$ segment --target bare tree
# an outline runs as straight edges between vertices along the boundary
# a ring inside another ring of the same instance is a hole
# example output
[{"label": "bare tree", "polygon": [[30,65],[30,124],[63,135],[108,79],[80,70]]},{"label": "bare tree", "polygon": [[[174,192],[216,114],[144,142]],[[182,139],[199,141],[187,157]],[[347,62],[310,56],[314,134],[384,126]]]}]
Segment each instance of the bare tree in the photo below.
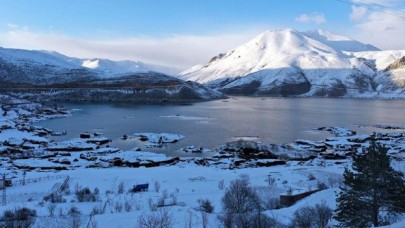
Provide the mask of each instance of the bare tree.
[{"label": "bare tree", "polygon": [[149,214],[148,215],[144,214],[139,217],[138,222],[139,227],[144,228],[167,228],[171,227],[173,222],[173,218],[171,214],[167,209],[163,208],[161,208],[156,212]]},{"label": "bare tree", "polygon": [[56,204],[55,204],[51,202],[52,203],[49,203],[47,207],[49,214],[49,216],[53,217],[54,215],[55,210],[56,208]]},{"label": "bare tree", "polygon": [[225,186],[223,178],[222,180],[218,182],[218,187],[221,191],[222,190],[226,187]]},{"label": "bare tree", "polygon": [[70,227],[75,228],[80,228],[82,222],[81,217],[81,213],[78,209],[77,207],[73,206],[69,209],[68,214],[69,216],[70,214]]},{"label": "bare tree", "polygon": [[327,206],[325,201],[322,201],[321,204],[316,204],[315,207],[316,218],[315,221],[316,225],[318,228],[322,228],[326,227],[328,223],[331,218],[333,213],[331,208]]},{"label": "bare tree", "polygon": [[248,175],[241,175],[238,179],[232,180],[229,187],[226,191],[222,199],[222,203],[223,209],[222,213],[219,217],[219,219],[225,227],[251,227],[253,220],[255,214],[260,214],[262,209],[261,205],[260,200],[256,192],[250,187],[250,183]]},{"label": "bare tree", "polygon": [[312,228],[313,226],[313,216],[315,215],[315,211],[313,207],[308,206],[304,206],[304,207],[298,209],[294,212],[291,226],[293,227],[302,228]]},{"label": "bare tree", "polygon": [[157,193],[159,193],[160,189],[161,185],[160,187],[160,182],[159,181],[155,181],[154,184],[154,188]]},{"label": "bare tree", "polygon": [[203,228],[207,228],[208,226],[208,213],[204,211],[201,211],[202,224]]},{"label": "bare tree", "polygon": [[118,194],[123,194],[125,191],[125,187],[124,182],[120,182],[118,186],[118,192],[117,190]]}]

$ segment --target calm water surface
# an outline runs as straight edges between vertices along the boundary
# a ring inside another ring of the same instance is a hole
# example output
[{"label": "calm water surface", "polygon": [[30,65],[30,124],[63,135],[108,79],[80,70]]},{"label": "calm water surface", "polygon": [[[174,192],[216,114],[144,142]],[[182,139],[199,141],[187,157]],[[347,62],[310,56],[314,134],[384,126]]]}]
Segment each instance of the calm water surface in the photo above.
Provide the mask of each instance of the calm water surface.
[{"label": "calm water surface", "polygon": [[[359,127],[358,124],[367,125],[384,124],[405,126],[405,100],[399,100],[330,99],[326,98],[258,98],[234,97],[227,100],[220,100],[189,105],[151,105],[83,103],[79,104],[64,104],[67,108],[78,109],[71,117],[44,121],[39,124],[56,131],[68,131],[66,136],[50,138],[58,141],[76,137],[83,132],[100,132],[113,140],[112,145],[125,149],[131,149],[135,147],[142,147],[142,143],[137,140],[121,140],[120,137],[124,135],[131,135],[137,132],[158,132],[177,133],[187,137],[176,144],[170,144],[166,149],[143,149],[150,151],[158,151],[173,155],[179,155],[178,149],[184,147],[193,145],[213,149],[228,141],[232,141],[242,136],[258,136],[263,143],[287,143],[299,139],[306,139],[319,140],[329,135],[323,132],[311,131],[312,128],[324,126],[337,126],[346,127],[362,133],[368,133],[377,129],[369,127]],[[177,115],[189,117],[189,118],[176,117]]]}]

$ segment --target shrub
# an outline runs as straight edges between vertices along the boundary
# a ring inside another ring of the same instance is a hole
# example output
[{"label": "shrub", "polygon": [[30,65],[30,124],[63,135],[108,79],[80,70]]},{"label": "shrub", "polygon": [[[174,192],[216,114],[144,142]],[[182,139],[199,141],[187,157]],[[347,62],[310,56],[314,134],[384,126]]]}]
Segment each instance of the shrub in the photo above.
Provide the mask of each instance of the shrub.
[{"label": "shrub", "polygon": [[159,193],[160,189],[161,185],[160,187],[160,182],[156,181],[154,183],[154,188],[157,193]]},{"label": "shrub", "polygon": [[318,181],[317,182],[317,189],[320,190],[324,190],[328,188],[328,187],[324,182]]},{"label": "shrub", "polygon": [[90,189],[86,187],[87,188],[80,189],[76,191],[76,196],[79,202],[93,202],[97,200],[96,194],[92,193]]},{"label": "shrub", "polygon": [[50,194],[45,196],[44,199],[44,201],[50,201],[52,203],[63,203],[64,201],[64,200],[61,194],[55,193],[50,193]]},{"label": "shrub", "polygon": [[81,219],[81,213],[77,207],[73,206],[69,209],[68,214],[70,217],[70,227],[74,228],[78,228],[80,227],[82,222]]},{"label": "shrub", "polygon": [[247,175],[241,175],[240,178],[231,181],[229,188],[226,191],[222,199],[223,210],[218,218],[224,227],[250,227],[255,222],[254,220],[257,214],[260,214],[262,210],[260,200],[256,192],[251,188],[249,178]]},{"label": "shrub", "polygon": [[323,203],[317,204],[313,207],[309,206],[307,206],[300,208],[294,212],[291,226],[293,227],[304,228],[309,228],[314,227],[321,228],[325,228],[327,225],[332,216],[332,209],[328,207],[324,201],[321,202]]},{"label": "shrub", "polygon": [[126,201],[125,200],[124,207],[126,212],[131,212],[132,210],[132,204],[130,202]]},{"label": "shrub", "polygon": [[225,186],[224,181],[225,180],[222,180],[218,182],[218,188],[221,190],[223,190]]},{"label": "shrub", "polygon": [[196,202],[198,202],[199,206],[198,210],[203,211],[201,212],[212,213],[214,210],[214,206],[213,206],[211,201],[207,199],[200,199]]},{"label": "shrub", "polygon": [[81,213],[77,207],[73,206],[68,210],[68,215],[80,215]]},{"label": "shrub", "polygon": [[122,203],[118,202],[116,202],[115,207],[115,211],[119,213],[121,213],[123,208],[123,207]]},{"label": "shrub", "polygon": [[309,173],[308,178],[309,181],[315,180],[317,178],[311,173]]},{"label": "shrub", "polygon": [[12,210],[5,210],[1,219],[2,222],[1,227],[10,228],[27,228],[31,226],[34,222],[37,215],[36,211],[35,210],[23,207],[23,208],[16,209]]},{"label": "shrub", "polygon": [[303,207],[298,209],[294,212],[292,222],[292,227],[303,228],[309,228],[313,227],[313,216],[315,215],[315,211],[313,207],[305,206]]},{"label": "shrub", "polygon": [[317,226],[317,227],[322,228],[326,227],[328,223],[332,216],[332,209],[326,205],[325,201],[322,201],[321,204],[317,204],[315,205],[315,209],[316,217],[315,222]]},{"label": "shrub", "polygon": [[273,187],[275,185],[276,181],[276,179],[272,177],[270,176],[272,175],[268,175],[266,179],[266,181],[270,187]]},{"label": "shrub", "polygon": [[157,228],[155,227],[163,228],[167,228],[172,227],[173,220],[172,216],[168,210],[162,208],[157,211],[158,212],[151,213],[147,215],[144,214],[139,217],[138,222],[139,227],[144,228]]},{"label": "shrub", "polygon": [[119,193],[117,194],[123,194],[125,191],[125,187],[124,182],[120,182],[118,186],[117,192]]},{"label": "shrub", "polygon": [[47,207],[49,214],[50,217],[53,217],[54,216],[55,208],[56,210],[56,205],[53,203],[49,203]]}]

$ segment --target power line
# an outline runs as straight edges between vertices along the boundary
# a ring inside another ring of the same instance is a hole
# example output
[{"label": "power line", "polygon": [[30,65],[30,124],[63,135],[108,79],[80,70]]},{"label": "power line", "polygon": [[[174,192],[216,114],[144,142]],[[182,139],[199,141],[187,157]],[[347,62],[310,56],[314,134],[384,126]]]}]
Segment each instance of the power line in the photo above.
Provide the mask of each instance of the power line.
[{"label": "power line", "polygon": [[346,0],[334,0],[336,1],[350,5],[352,5],[364,7],[372,11],[376,11],[381,13],[390,15],[395,16],[400,18],[405,19],[405,11],[399,10],[393,7],[388,6],[380,4],[374,3],[368,1],[362,0],[357,1],[359,2],[354,2]]}]

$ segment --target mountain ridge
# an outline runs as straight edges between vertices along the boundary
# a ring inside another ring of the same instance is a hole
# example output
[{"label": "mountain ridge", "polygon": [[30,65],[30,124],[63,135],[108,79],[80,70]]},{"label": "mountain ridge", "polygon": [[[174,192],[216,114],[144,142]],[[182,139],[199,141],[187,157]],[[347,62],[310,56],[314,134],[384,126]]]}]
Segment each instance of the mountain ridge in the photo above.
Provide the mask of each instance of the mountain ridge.
[{"label": "mountain ridge", "polygon": [[181,101],[193,101],[223,98],[222,94],[198,83],[186,82],[178,78],[154,71],[147,65],[139,62],[129,61],[115,61],[103,59],[80,59],[71,57],[55,52],[0,48],[0,91],[19,95],[39,101],[56,100],[65,100],[76,101],[89,100],[112,101],[157,102],[162,100]]},{"label": "mountain ridge", "polygon": [[[184,71],[178,75],[181,79],[195,81],[206,84],[213,88],[228,94],[249,95],[294,96],[339,96],[354,97],[377,96],[381,93],[389,93],[393,90],[377,91],[378,85],[392,80],[396,93],[402,83],[396,83],[397,79],[386,79],[379,75],[383,73],[381,69],[382,65],[389,65],[391,60],[395,60],[401,56],[400,51],[396,52],[396,57],[390,56],[389,51],[385,54],[369,54],[384,52],[371,45],[361,43],[346,37],[321,30],[302,32],[290,29],[270,30],[260,34],[244,44],[234,49],[213,58],[205,65],[197,66]],[[378,88],[388,88],[383,85]]]}]

